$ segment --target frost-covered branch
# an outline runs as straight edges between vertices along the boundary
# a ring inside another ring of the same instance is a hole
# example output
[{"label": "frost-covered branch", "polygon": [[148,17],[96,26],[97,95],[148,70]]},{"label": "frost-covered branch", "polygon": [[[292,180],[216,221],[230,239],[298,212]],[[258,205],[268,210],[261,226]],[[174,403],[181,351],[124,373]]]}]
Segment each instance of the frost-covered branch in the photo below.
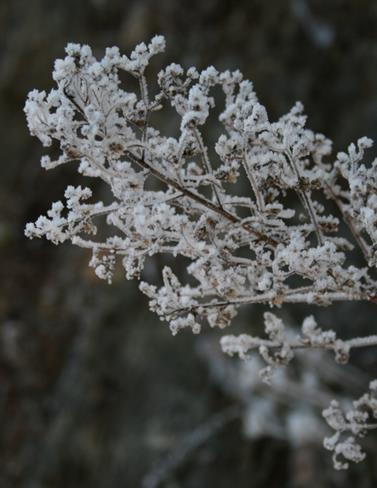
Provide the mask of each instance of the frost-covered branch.
[{"label": "frost-covered branch", "polygon": [[377,429],[377,394],[377,380],[370,382],[370,391],[352,403],[354,408],[344,413],[338,401],[333,400],[328,408],[323,411],[323,415],[329,426],[336,432],[333,436],[325,438],[324,443],[325,448],[333,452],[333,458],[335,469],[347,469],[349,465],[348,460],[357,463],[365,459],[365,454],[362,450],[361,445],[357,442],[356,438],[363,438],[369,430]]},{"label": "frost-covered branch", "polygon": [[[286,303],[303,303],[326,306],[338,301],[377,301],[377,159],[366,165],[364,155],[373,142],[365,137],[350,145],[346,151],[331,157],[331,141],[307,128],[302,103],[296,103],[289,112],[273,122],[258,99],[252,84],[238,71],[219,72],[212,65],[200,72],[194,67],[187,69],[173,62],[159,72],[156,83],[150,83],[146,71],[151,57],[165,50],[165,39],[156,35],[149,44],[141,43],[126,57],[115,47],[107,49],[103,58],[97,59],[87,45],[67,44],[65,59],[56,60],[52,76],[57,86],[48,93],[35,90],[29,93],[25,108],[29,130],[46,146],[60,146],[60,155],[54,161],[49,154],[42,157],[41,167],[51,169],[63,164],[74,164],[89,186],[68,187],[63,201],[54,202],[47,214],[26,225],[27,237],[44,237],[56,244],[68,242],[91,251],[90,263],[98,277],[110,283],[118,261],[123,266],[126,278],[140,278],[147,258],[159,254],[186,257],[189,280],[185,284],[170,266],[162,270],[162,286],[141,281],[140,290],[148,296],[150,309],[168,323],[173,333],[187,327],[197,334],[204,325],[223,328],[229,326],[241,307],[258,303],[278,307]],[[266,363],[265,377],[276,365],[289,363],[298,348],[323,348],[334,352],[338,360],[345,361],[351,348],[376,344],[376,337],[339,340],[333,331],[321,331],[311,317],[307,318],[298,337],[292,337],[276,316],[266,313],[266,339],[248,336],[222,338],[222,346],[227,352],[244,354],[256,347]],[[165,111],[170,115],[174,109],[176,125],[172,135],[163,135],[156,112]],[[212,148],[208,144],[208,127],[216,104],[221,106],[216,129],[220,135]],[[98,199],[95,191],[89,187],[93,178],[99,178],[109,189],[105,203]],[[138,81],[136,91],[120,81],[124,73]],[[365,260],[363,265],[351,264],[355,251]],[[345,237],[341,224],[348,226],[349,235]]]},{"label": "frost-covered branch", "polygon": [[269,382],[274,368],[280,365],[286,365],[293,359],[295,350],[308,348],[329,350],[334,352],[336,361],[342,365],[348,362],[351,349],[363,347],[377,346],[377,335],[373,335],[345,340],[339,339],[333,330],[323,330],[319,328],[313,316],[307,317],[303,322],[300,335],[293,336],[290,331],[284,325],[282,320],[270,312],[265,312],[264,318],[265,331],[268,339],[259,338],[244,334],[237,336],[228,335],[221,338],[221,346],[224,352],[231,355],[236,354],[242,359],[246,359],[250,357],[249,351],[257,349],[260,355],[267,363],[267,367],[261,370],[261,375],[264,380]]}]

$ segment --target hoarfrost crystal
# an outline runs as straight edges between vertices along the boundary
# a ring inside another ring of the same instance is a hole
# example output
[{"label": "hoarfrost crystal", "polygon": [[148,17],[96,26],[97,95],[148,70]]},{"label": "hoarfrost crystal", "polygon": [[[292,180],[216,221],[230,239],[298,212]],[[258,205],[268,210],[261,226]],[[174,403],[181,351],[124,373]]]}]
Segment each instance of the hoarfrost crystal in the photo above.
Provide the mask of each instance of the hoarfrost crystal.
[{"label": "hoarfrost crystal", "polygon": [[[166,253],[187,258],[190,283],[183,284],[170,266],[162,271],[163,286],[141,282],[139,289],[149,297],[150,308],[169,323],[173,334],[186,327],[198,334],[206,322],[212,327],[226,328],[243,305],[259,303],[278,307],[285,303],[305,303],[325,305],[344,300],[376,300],[377,286],[373,273],[377,265],[377,159],[369,165],[363,163],[365,153],[373,141],[364,137],[338,155],[331,165],[331,141],[307,128],[302,104],[298,103],[276,122],[270,121],[265,107],[259,102],[252,84],[238,71],[219,72],[212,65],[200,73],[194,66],[187,70],[177,64],[170,64],[157,75],[157,89],[152,92],[145,75],[151,57],[165,50],[165,38],[156,35],[149,44],[140,43],[129,56],[121,55],[117,47],[107,49],[102,59],[96,59],[89,46],[68,43],[65,58],[56,61],[53,73],[56,86],[49,94],[35,90],[29,93],[25,109],[29,130],[47,147],[58,144],[61,153],[56,161],[44,155],[40,164],[46,169],[74,162],[83,177],[101,179],[111,190],[110,202],[97,201],[92,188],[68,186],[64,201],[54,202],[47,214],[26,225],[27,237],[45,237],[57,245],[66,241],[92,251],[90,263],[98,277],[111,282],[116,263],[121,261],[127,278],[139,278],[147,257]],[[290,363],[297,348],[323,348],[333,350],[338,362],[347,362],[351,348],[377,344],[376,336],[343,341],[334,332],[320,330],[312,317],[305,319],[300,336],[292,337],[280,319],[268,311],[265,315],[266,339],[248,336],[226,336],[221,340],[224,351],[245,357],[255,347],[267,365],[261,375],[268,381],[276,367]],[[336,467],[346,466],[337,461],[339,453],[349,460],[360,461],[363,456],[353,438],[341,443],[327,440],[327,447],[336,451]],[[205,128],[217,103],[219,90],[223,93],[223,109],[217,119],[221,132],[212,149],[207,146]],[[177,114],[175,135],[166,136],[154,124],[158,119],[154,113],[170,108]],[[349,264],[347,257],[356,245],[365,260],[361,267]],[[139,89],[135,92],[122,85],[119,75],[124,72],[137,80]],[[106,239],[96,238],[97,226],[113,234]],[[352,242],[340,233],[341,221],[348,226]],[[332,419],[337,408],[333,405],[325,418]]]}]

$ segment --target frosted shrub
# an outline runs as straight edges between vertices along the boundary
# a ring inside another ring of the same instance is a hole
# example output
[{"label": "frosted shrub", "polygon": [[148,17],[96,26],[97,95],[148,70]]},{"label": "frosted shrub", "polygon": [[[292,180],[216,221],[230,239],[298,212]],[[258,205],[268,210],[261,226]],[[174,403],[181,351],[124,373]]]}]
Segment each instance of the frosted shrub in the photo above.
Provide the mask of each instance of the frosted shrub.
[{"label": "frosted shrub", "polygon": [[[98,277],[110,283],[117,261],[121,261],[128,279],[140,277],[146,258],[161,253],[188,258],[189,283],[182,283],[170,267],[163,267],[161,287],[142,281],[139,289],[148,296],[150,308],[169,324],[173,334],[186,327],[198,334],[205,323],[222,328],[229,326],[241,306],[258,303],[277,308],[286,303],[304,303],[325,306],[340,301],[376,301],[377,285],[373,275],[377,264],[377,160],[368,165],[363,163],[365,152],[373,142],[364,136],[330,162],[331,140],[304,127],[307,119],[299,102],[275,123],[269,120],[265,107],[259,103],[252,84],[238,71],[219,72],[212,66],[202,71],[171,64],[159,72],[153,94],[144,75],[151,57],[165,49],[165,38],[156,35],[149,44],[139,44],[128,58],[115,47],[107,49],[103,59],[97,60],[87,45],[68,44],[65,58],[56,60],[53,75],[57,87],[49,92],[30,91],[25,107],[29,130],[47,147],[54,142],[60,145],[60,156],[54,161],[47,155],[42,157],[41,165],[47,170],[68,163],[77,163],[78,172],[88,178],[99,178],[110,188],[112,198],[107,202],[97,201],[89,187],[67,187],[64,201],[54,202],[46,215],[27,225],[25,232],[28,237],[45,237],[57,245],[66,241],[92,251],[90,263]],[[297,349],[324,348],[334,353],[337,362],[346,363],[352,348],[377,344],[377,336],[342,340],[331,330],[322,330],[311,316],[304,320],[300,334],[295,335],[270,311],[265,316],[265,339],[248,335],[222,337],[221,344],[225,352],[247,358],[255,348],[265,363],[260,375],[268,382],[275,367],[291,362]],[[355,403],[354,410],[345,415],[335,401],[324,412],[325,418],[336,434],[324,443],[333,453],[336,468],[347,467],[347,460],[359,462],[365,457],[355,439],[374,426],[369,420],[377,417],[375,386],[372,382],[371,391]],[[207,147],[203,133],[221,91],[223,95],[223,109],[218,118],[221,134],[213,147]],[[176,111],[178,121],[175,133],[166,137],[154,125],[154,113],[166,109]],[[139,82],[137,93],[122,86],[118,76],[123,71]],[[363,266],[352,265],[348,259],[355,246],[363,260]],[[342,222],[348,226],[351,241],[342,235],[339,229]],[[96,239],[97,228],[106,229],[107,239]]]}]

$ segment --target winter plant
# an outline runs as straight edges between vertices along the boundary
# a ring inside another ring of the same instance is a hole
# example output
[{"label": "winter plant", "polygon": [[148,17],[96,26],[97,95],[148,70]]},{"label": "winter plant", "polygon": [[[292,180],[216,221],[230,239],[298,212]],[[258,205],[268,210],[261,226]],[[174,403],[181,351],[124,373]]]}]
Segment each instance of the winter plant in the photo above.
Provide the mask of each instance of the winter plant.
[{"label": "winter plant", "polygon": [[[276,122],[270,122],[265,108],[258,100],[252,85],[239,71],[218,72],[212,65],[203,71],[171,64],[159,72],[153,93],[147,83],[145,73],[151,57],[165,50],[165,38],[156,35],[149,44],[139,43],[129,57],[121,55],[117,47],[108,48],[102,59],[97,60],[87,45],[67,44],[65,58],[56,60],[53,75],[57,86],[48,93],[34,90],[29,93],[25,108],[29,130],[47,147],[60,145],[60,157],[54,161],[46,154],[40,162],[47,170],[69,162],[78,162],[78,170],[84,177],[101,179],[110,189],[108,202],[96,201],[89,187],[67,186],[64,201],[54,202],[47,214],[26,225],[26,237],[45,237],[56,245],[67,241],[92,251],[90,263],[98,277],[110,283],[117,261],[121,261],[127,278],[139,278],[148,257],[159,254],[185,257],[187,279],[184,284],[168,265],[162,271],[162,286],[140,281],[140,290],[148,296],[150,309],[169,324],[173,334],[186,327],[198,334],[204,325],[227,328],[242,306],[259,303],[278,308],[287,303],[302,303],[326,306],[339,301],[377,301],[377,160],[367,165],[363,156],[373,142],[364,136],[330,161],[331,141],[305,127],[306,119],[300,102]],[[377,335],[343,340],[332,330],[322,330],[311,315],[305,319],[299,333],[294,333],[272,312],[264,314],[265,337],[223,335],[220,343],[224,352],[247,358],[255,348],[266,365],[261,370],[262,379],[269,381],[275,368],[291,362],[297,349],[320,348],[332,351],[338,363],[346,363],[353,348],[377,345]],[[345,413],[336,400],[322,413],[335,434],[325,440],[325,447],[332,451],[336,468],[347,468],[349,461],[359,462],[365,457],[358,440],[377,424],[377,382],[372,380],[369,392],[353,403],[353,408]],[[162,109],[177,114],[177,123],[173,134],[167,135],[153,125]],[[220,132],[215,144],[206,144],[206,125],[216,123]],[[137,81],[134,91],[121,84],[120,73]],[[214,100],[223,102],[222,112],[216,109]],[[354,259],[355,249],[360,255],[359,261]]]}]

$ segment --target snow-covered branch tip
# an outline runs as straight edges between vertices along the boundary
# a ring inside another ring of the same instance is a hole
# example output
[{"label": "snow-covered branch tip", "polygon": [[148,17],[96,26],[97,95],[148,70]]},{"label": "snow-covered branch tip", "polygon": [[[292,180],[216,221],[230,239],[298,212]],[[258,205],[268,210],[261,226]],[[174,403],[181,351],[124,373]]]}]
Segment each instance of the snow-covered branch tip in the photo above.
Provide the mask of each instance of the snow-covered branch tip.
[{"label": "snow-covered branch tip", "polygon": [[[140,43],[128,57],[114,47],[108,48],[101,59],[97,59],[87,45],[67,44],[65,58],[56,60],[52,76],[57,86],[48,93],[35,90],[29,93],[25,109],[29,129],[46,147],[60,145],[60,155],[54,160],[49,154],[42,157],[41,166],[47,170],[63,164],[75,164],[78,172],[89,181],[94,178],[102,180],[110,189],[108,201],[102,203],[91,188],[68,186],[64,201],[55,201],[47,214],[26,225],[25,234],[29,237],[44,237],[56,244],[68,242],[92,251],[90,263],[98,277],[111,283],[116,265],[121,262],[127,279],[140,278],[147,257],[166,253],[187,258],[190,283],[182,283],[170,266],[162,270],[163,286],[141,281],[140,288],[149,298],[149,307],[170,324],[173,334],[186,327],[198,334],[204,325],[223,328],[229,325],[241,307],[255,302],[277,307],[287,302],[326,305],[343,300],[376,301],[377,291],[375,272],[377,265],[377,159],[368,165],[362,161],[373,142],[365,136],[332,159],[331,140],[307,128],[302,103],[296,103],[289,112],[276,121],[270,121],[265,107],[259,102],[252,84],[238,71],[219,71],[212,66],[200,71],[193,67],[186,69],[178,64],[170,64],[160,71],[154,84],[147,82],[146,70],[151,57],[165,50],[165,38],[156,35],[148,44]],[[256,346],[269,367],[291,361],[295,348],[318,347],[330,349],[343,360],[355,343],[340,340],[331,332],[319,331],[308,318],[298,339],[287,339],[278,318],[267,315],[266,331],[269,339],[222,339],[224,350],[243,353]],[[221,133],[213,147],[208,147],[209,118],[217,103],[222,105],[217,129]],[[161,117],[154,114],[166,110],[170,117],[172,108],[176,115],[174,135],[166,136],[161,130]],[[119,74],[125,74],[137,80],[137,91],[122,85]],[[361,265],[350,265],[348,258],[353,249],[359,250]],[[341,223],[349,227],[348,238],[340,230]],[[98,228],[107,230],[97,234]]]},{"label": "snow-covered branch tip", "polygon": [[264,313],[264,322],[265,332],[268,339],[242,334],[239,336],[227,335],[222,337],[221,342],[222,351],[230,355],[238,354],[241,359],[248,359],[251,357],[249,351],[257,349],[261,357],[267,365],[260,373],[263,380],[269,382],[274,369],[281,365],[287,365],[294,357],[295,350],[305,349],[309,348],[330,350],[334,353],[336,362],[340,364],[346,364],[349,360],[351,349],[356,348],[373,346],[377,346],[377,335],[373,335],[345,340],[337,338],[336,332],[330,329],[325,331],[318,326],[313,316],[306,317],[302,325],[301,334],[294,336],[291,330],[285,327],[282,320],[270,312]]},{"label": "snow-covered branch tip", "polygon": [[366,455],[362,450],[361,445],[357,443],[357,438],[363,438],[369,430],[377,428],[377,379],[370,383],[370,391],[357,400],[353,401],[353,408],[344,413],[338,401],[333,400],[328,408],[323,411],[323,415],[328,424],[335,432],[334,436],[324,438],[324,444],[325,448],[333,452],[333,461],[336,469],[347,469],[350,461],[357,463],[364,460]]}]

